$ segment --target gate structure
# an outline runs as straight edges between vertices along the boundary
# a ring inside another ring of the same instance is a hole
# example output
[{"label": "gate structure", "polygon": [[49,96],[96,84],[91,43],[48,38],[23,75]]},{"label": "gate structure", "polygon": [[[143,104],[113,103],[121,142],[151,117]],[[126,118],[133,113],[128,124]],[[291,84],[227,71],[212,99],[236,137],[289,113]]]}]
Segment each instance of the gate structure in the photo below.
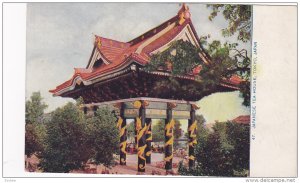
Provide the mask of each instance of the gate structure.
[{"label": "gate structure", "polygon": [[85,109],[90,108],[94,109],[98,106],[106,104],[111,104],[119,109],[118,126],[120,130],[120,165],[126,166],[126,118],[134,118],[137,132],[138,156],[138,172],[145,172],[145,168],[146,163],[151,163],[151,142],[152,138],[151,123],[152,118],[165,120],[165,167],[167,171],[172,171],[173,145],[173,135],[174,119],[188,119],[189,149],[189,167],[194,167],[194,147],[196,143],[196,127],[195,112],[198,108],[195,103],[202,98],[215,92],[223,92],[237,90],[240,82],[240,78],[234,77],[222,81],[214,91],[206,91],[194,93],[187,93],[183,95],[176,91],[168,87],[160,87],[158,83],[165,82],[169,82],[171,77],[176,79],[182,87],[195,86],[199,85],[202,81],[197,76],[201,71],[201,67],[195,67],[190,74],[179,76],[172,76],[169,70],[159,69],[153,72],[146,71],[144,68],[150,60],[151,55],[166,50],[173,41],[181,40],[191,42],[195,47],[199,48],[199,57],[203,64],[211,64],[210,58],[200,45],[200,41],[190,18],[191,15],[187,6],[183,4],[177,15],[156,27],[128,42],[122,42],[98,36],[95,36],[95,41],[93,50],[86,68],[75,68],[75,72],[70,80],[63,83],[50,91],[55,96],[67,97],[76,99],[82,96],[84,103]]}]

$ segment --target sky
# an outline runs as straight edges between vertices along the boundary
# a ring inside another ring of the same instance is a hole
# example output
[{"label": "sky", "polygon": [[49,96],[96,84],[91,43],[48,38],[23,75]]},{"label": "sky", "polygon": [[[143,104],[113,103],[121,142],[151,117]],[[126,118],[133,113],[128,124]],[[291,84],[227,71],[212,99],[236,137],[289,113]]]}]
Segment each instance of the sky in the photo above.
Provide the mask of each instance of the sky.
[{"label": "sky", "polygon": [[[71,78],[74,72],[74,68],[85,68],[92,51],[95,34],[104,37],[126,42],[140,35],[176,15],[180,7],[180,3],[28,3],[27,8],[27,22],[26,79],[26,100],[28,100],[33,92],[40,91],[45,103],[49,104],[45,112],[49,112],[69,101],[75,101],[72,99],[68,99],[60,97],[54,97],[48,91],[55,88],[58,85]],[[238,91],[234,92],[212,94],[197,102],[200,107],[196,114],[202,114],[208,123],[214,122],[215,120],[222,121],[233,119],[240,115],[250,115],[250,109],[242,106],[242,100]],[[227,27],[227,23],[221,14],[212,21],[207,20],[211,11],[204,4],[188,3],[192,17],[192,21],[199,36],[210,34],[212,40],[219,40],[222,42],[237,42],[236,36],[224,38],[221,33],[221,29]],[[251,51],[251,46],[250,42],[246,43],[239,42],[239,47]]]}]

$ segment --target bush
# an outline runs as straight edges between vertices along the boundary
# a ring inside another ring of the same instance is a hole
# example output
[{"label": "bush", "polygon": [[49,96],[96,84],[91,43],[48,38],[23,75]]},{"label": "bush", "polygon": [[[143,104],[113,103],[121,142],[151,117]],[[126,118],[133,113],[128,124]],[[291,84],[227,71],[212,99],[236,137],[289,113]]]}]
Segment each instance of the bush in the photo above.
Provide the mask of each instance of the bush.
[{"label": "bush", "polygon": [[41,154],[41,161],[39,165],[41,169],[46,172],[69,172],[75,169],[82,168],[84,164],[89,158],[89,149],[87,145],[87,141],[84,122],[84,116],[82,111],[75,105],[71,103],[69,103],[62,108],[56,109],[53,113],[52,119],[46,125],[46,136],[44,140],[44,144],[45,146],[44,150]]},{"label": "bush", "polygon": [[106,166],[110,166],[114,163],[113,154],[118,152],[119,148],[119,134],[118,130],[116,126],[117,117],[107,108],[99,108],[95,113],[95,115],[87,119],[87,131],[88,141],[89,147],[91,151],[91,157],[96,164],[102,164]]},{"label": "bush", "polygon": [[185,167],[181,163],[179,167],[179,173],[182,175],[205,176],[246,176],[249,169],[249,126],[230,122],[224,123],[218,123],[213,127],[214,131],[205,136],[206,135],[198,136],[198,143],[195,149],[196,164],[193,169],[189,169]]}]

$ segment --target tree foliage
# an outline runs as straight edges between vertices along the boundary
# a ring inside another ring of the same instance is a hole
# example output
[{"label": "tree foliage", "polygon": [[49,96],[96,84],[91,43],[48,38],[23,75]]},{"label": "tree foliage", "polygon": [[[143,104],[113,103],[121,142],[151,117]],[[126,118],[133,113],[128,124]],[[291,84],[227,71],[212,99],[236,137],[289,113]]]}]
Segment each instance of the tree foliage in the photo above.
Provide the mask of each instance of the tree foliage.
[{"label": "tree foliage", "polygon": [[194,169],[187,169],[181,164],[179,168],[179,173],[182,175],[205,176],[246,176],[246,173],[249,169],[249,126],[241,124],[230,122],[225,122],[223,123],[217,123],[213,126],[214,132],[207,134],[209,135],[203,136],[203,135],[198,137],[198,143],[195,149],[196,165]]},{"label": "tree foliage", "polygon": [[42,120],[43,114],[44,116],[44,111],[47,107],[47,105],[41,100],[43,99],[41,96],[40,92],[34,92],[30,98],[31,99],[26,101],[25,112],[25,154],[28,157],[35,153],[39,154],[38,153],[43,150],[43,139],[45,134],[44,125]]},{"label": "tree foliage", "polygon": [[[160,142],[165,140],[165,122],[164,120],[160,120],[154,125],[153,126],[152,130],[153,142]],[[182,135],[181,125],[179,120],[175,120],[175,122],[173,132],[175,143]],[[178,144],[174,143],[175,146]]]},{"label": "tree foliage", "polygon": [[[230,79],[233,75],[238,76],[245,81],[241,83],[241,90],[245,105],[249,107],[250,95],[250,90],[246,90],[250,85],[249,81],[250,75],[250,59],[245,49],[241,50],[236,49],[237,44],[222,43],[219,41],[214,41],[207,46],[206,52],[210,55],[212,63],[206,64],[199,58],[199,50],[188,41],[179,40],[173,42],[170,47],[161,53],[159,53],[152,55],[151,60],[145,67],[145,70],[150,72],[162,70],[165,71],[170,72],[171,76],[168,80],[158,81],[153,89],[153,90],[166,91],[173,91],[186,98],[189,96],[198,95],[209,94],[212,92],[216,92],[218,85],[226,79]],[[193,83],[182,86],[175,76],[184,75],[190,75],[193,74],[198,80],[197,86]],[[200,73],[193,73],[193,69],[198,66],[202,67]]]},{"label": "tree foliage", "polygon": [[152,126],[152,134],[153,142],[160,142],[165,140],[164,130],[165,128],[165,124],[164,120],[159,120],[156,124]]},{"label": "tree foliage", "polygon": [[242,81],[239,85],[240,91],[244,100],[242,105],[249,106],[250,104],[250,88],[251,60],[246,49],[237,49],[238,44],[236,43],[230,44],[226,41],[223,45],[220,41],[214,41],[208,45],[206,50],[211,57],[213,62],[211,67],[207,67],[203,69],[208,69],[213,71],[209,71],[203,72],[204,78],[207,72],[208,74],[214,73],[215,77],[220,79],[225,78],[229,79],[233,76],[241,77]]},{"label": "tree foliage", "polygon": [[94,163],[109,166],[113,164],[113,154],[118,152],[119,133],[116,124],[116,115],[107,107],[98,109],[93,116],[87,115],[80,109],[80,105],[77,101],[77,104],[69,103],[61,108],[56,109],[52,114],[49,122],[45,124],[46,134],[44,140],[44,149],[39,156],[41,160],[39,166],[44,172],[70,172],[71,170],[84,168],[85,163],[89,160],[93,160]]},{"label": "tree foliage", "polygon": [[236,43],[230,44],[226,42],[222,45],[220,41],[214,41],[208,45],[207,51],[210,56],[211,56],[213,67],[208,69],[213,69],[215,74],[220,74],[217,78],[229,78],[233,75],[237,75],[245,79],[249,79],[250,73],[250,58],[247,52],[248,51],[244,49],[240,50],[237,49],[238,44]]},{"label": "tree foliage", "polygon": [[147,71],[166,70],[170,72],[174,75],[184,75],[191,72],[193,68],[201,63],[198,54],[197,54],[199,50],[189,42],[183,41],[184,40],[179,40],[174,42],[172,42],[170,47],[166,50],[160,53],[152,55],[151,60],[146,66],[145,69]]},{"label": "tree foliage", "polygon": [[41,154],[41,158],[40,167],[43,171],[48,172],[58,172],[65,173],[75,169],[82,168],[84,164],[89,158],[90,154],[87,142],[85,127],[84,122],[84,114],[77,106],[72,103],[67,103],[64,107],[56,109],[53,113],[52,118],[50,122],[45,125],[47,130],[45,140],[44,139],[45,146],[44,150]]},{"label": "tree foliage", "polygon": [[131,123],[127,125],[127,133],[128,139],[134,139],[135,135],[136,132],[134,131],[136,131],[134,122],[131,122]]},{"label": "tree foliage", "polygon": [[179,145],[178,139],[183,135],[182,133],[181,124],[179,120],[175,120],[174,128],[173,132],[174,136],[174,148],[177,148]]},{"label": "tree foliage", "polygon": [[[209,35],[200,37],[200,44],[205,45],[204,50],[210,55],[211,61],[211,65],[203,64],[198,54],[200,50],[196,48],[190,43],[185,42],[181,40],[173,42],[168,49],[160,53],[155,54],[151,56],[151,61],[145,68],[146,71],[154,71],[161,70],[170,72],[172,76],[185,75],[190,75],[197,66],[201,65],[201,72],[195,77],[202,80],[197,86],[193,85],[183,86],[173,77],[169,78],[169,81],[165,81],[157,82],[154,90],[163,91],[162,88],[168,88],[168,90],[175,91],[182,95],[188,94],[191,95],[201,95],[199,92],[203,94],[214,92],[216,87],[225,79],[228,79],[235,75],[240,77],[243,81],[241,82],[239,87],[244,99],[243,105],[250,106],[250,58],[246,49],[242,49],[238,48],[238,43],[222,43],[217,40],[212,41],[208,44],[207,39],[210,38],[210,33]],[[245,5],[230,5],[212,4],[207,6],[212,11],[208,19],[212,21],[221,11],[226,21],[228,21],[228,27],[222,30],[223,37],[231,36],[238,32],[237,41],[248,42],[251,38],[251,6]]]},{"label": "tree foliage", "polygon": [[30,100],[26,101],[25,114],[25,119],[26,123],[34,123],[38,122],[39,118],[41,118],[44,113],[44,111],[47,107],[47,105],[43,102],[42,101],[43,97],[42,99],[40,92],[33,92],[30,98]]},{"label": "tree foliage", "polygon": [[87,127],[88,144],[91,151],[91,157],[96,164],[102,164],[106,166],[112,165],[114,160],[113,157],[113,153],[118,153],[119,141],[119,132],[116,126],[117,117],[106,107],[105,108],[100,108],[96,111],[94,116],[88,118],[86,123]]},{"label": "tree foliage", "polygon": [[200,59],[199,54],[199,49],[187,41],[180,40],[172,42],[169,48],[164,51],[160,53],[155,54],[151,56],[151,61],[146,65],[144,69],[149,72],[156,71],[160,71],[169,72],[171,76],[167,80],[157,81],[153,89],[154,91],[158,91],[161,93],[166,90],[165,96],[169,96],[169,92],[176,93],[184,98],[188,98],[192,96],[197,96],[202,95],[211,91],[215,89],[218,83],[218,79],[209,69],[205,69],[205,73],[197,74],[195,76],[197,79],[197,85],[194,83],[186,83],[182,85],[176,76],[180,76],[193,75],[193,69],[198,66],[202,67],[202,70],[208,66]]},{"label": "tree foliage", "polygon": [[33,154],[42,150],[42,143],[40,142],[34,126],[32,125],[34,124],[26,124],[25,127],[25,156],[26,154],[28,158],[29,157]]},{"label": "tree foliage", "polygon": [[[198,139],[206,138],[209,133],[209,131],[206,127],[205,129],[205,123],[206,121],[204,117],[202,116],[204,115],[196,115],[197,126],[196,135]],[[188,132],[186,132],[185,135],[185,136],[188,140],[189,137]]]},{"label": "tree foliage", "polygon": [[[241,5],[219,4],[211,4],[206,6],[211,10],[211,15],[207,18],[211,21],[221,12],[228,23],[227,28],[221,30],[224,37],[234,36],[237,32],[237,41],[247,42],[251,40],[251,28],[252,24],[251,20],[252,12],[250,5]],[[222,47],[220,41],[213,41],[209,45],[208,52],[214,57],[223,58],[218,56],[218,54],[215,55],[211,53],[214,49],[216,54],[220,50],[225,50],[229,45],[229,53],[224,54],[230,56],[233,60],[233,64],[228,65],[230,69],[225,73],[230,75],[232,74],[236,74],[245,80],[240,83],[240,91],[244,100],[242,105],[250,106],[250,63],[251,65],[250,58],[248,54],[246,49],[237,49],[238,43],[230,43],[232,44],[225,43]],[[207,44],[207,36],[203,36],[204,39],[201,39],[203,44]],[[214,61],[219,59],[213,58]],[[213,48],[213,50],[210,49]]]},{"label": "tree foliage", "polygon": [[242,172],[245,170],[249,169],[250,145],[250,127],[249,125],[245,125],[234,123],[227,122],[227,137],[229,142],[234,148],[232,151],[235,156],[232,158],[235,171]]},{"label": "tree foliage", "polygon": [[208,135],[209,131],[208,132],[207,128],[204,127],[205,122],[206,122],[205,118],[201,115],[196,115],[197,127],[197,132],[196,130],[197,138],[206,137]]},{"label": "tree foliage", "polygon": [[228,22],[228,24],[227,28],[221,30],[224,37],[235,35],[233,34],[238,33],[238,40],[245,42],[249,41],[251,38],[251,13],[252,15],[251,6],[249,5],[245,5],[215,4],[211,4],[206,6],[212,10],[212,11],[209,17],[209,20],[212,21],[221,11],[224,17]]}]

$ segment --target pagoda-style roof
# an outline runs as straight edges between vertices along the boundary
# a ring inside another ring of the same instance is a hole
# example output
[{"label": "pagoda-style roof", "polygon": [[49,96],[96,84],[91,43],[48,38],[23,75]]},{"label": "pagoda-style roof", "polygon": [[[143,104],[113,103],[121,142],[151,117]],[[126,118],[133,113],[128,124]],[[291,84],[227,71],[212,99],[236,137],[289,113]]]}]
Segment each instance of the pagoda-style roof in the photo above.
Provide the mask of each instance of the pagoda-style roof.
[{"label": "pagoda-style roof", "polygon": [[[151,93],[150,91],[144,92],[136,89],[135,94],[130,93],[130,88],[137,85],[141,85],[145,87],[149,90],[154,87],[153,83],[158,80],[163,80],[170,75],[166,72],[146,72],[138,68],[143,68],[150,60],[151,55],[165,50],[169,47],[171,42],[178,40],[190,41],[195,46],[200,49],[199,56],[206,65],[211,63],[209,56],[200,45],[200,41],[190,18],[189,8],[184,4],[179,11],[177,15],[171,18],[160,25],[152,29],[130,41],[126,42],[122,42],[102,37],[96,35],[94,47],[90,58],[86,68],[75,68],[75,72],[71,79],[58,86],[50,92],[57,96],[77,98],[86,94],[85,102],[100,102],[120,99],[128,97],[154,97],[169,98],[156,93]],[[238,89],[238,85],[241,80],[237,77],[233,77],[228,80],[224,80],[220,87],[221,90],[229,91]],[[184,83],[190,83],[196,80],[192,74],[188,76],[177,76]],[[121,84],[126,88],[121,95],[115,92]],[[197,100],[204,96],[181,98],[183,100]],[[97,96],[93,91],[98,85]],[[173,99],[180,99],[177,97],[170,97]],[[124,82],[134,82],[132,84]],[[119,81],[122,77],[123,81]],[[104,94],[98,94],[102,92]]]}]

